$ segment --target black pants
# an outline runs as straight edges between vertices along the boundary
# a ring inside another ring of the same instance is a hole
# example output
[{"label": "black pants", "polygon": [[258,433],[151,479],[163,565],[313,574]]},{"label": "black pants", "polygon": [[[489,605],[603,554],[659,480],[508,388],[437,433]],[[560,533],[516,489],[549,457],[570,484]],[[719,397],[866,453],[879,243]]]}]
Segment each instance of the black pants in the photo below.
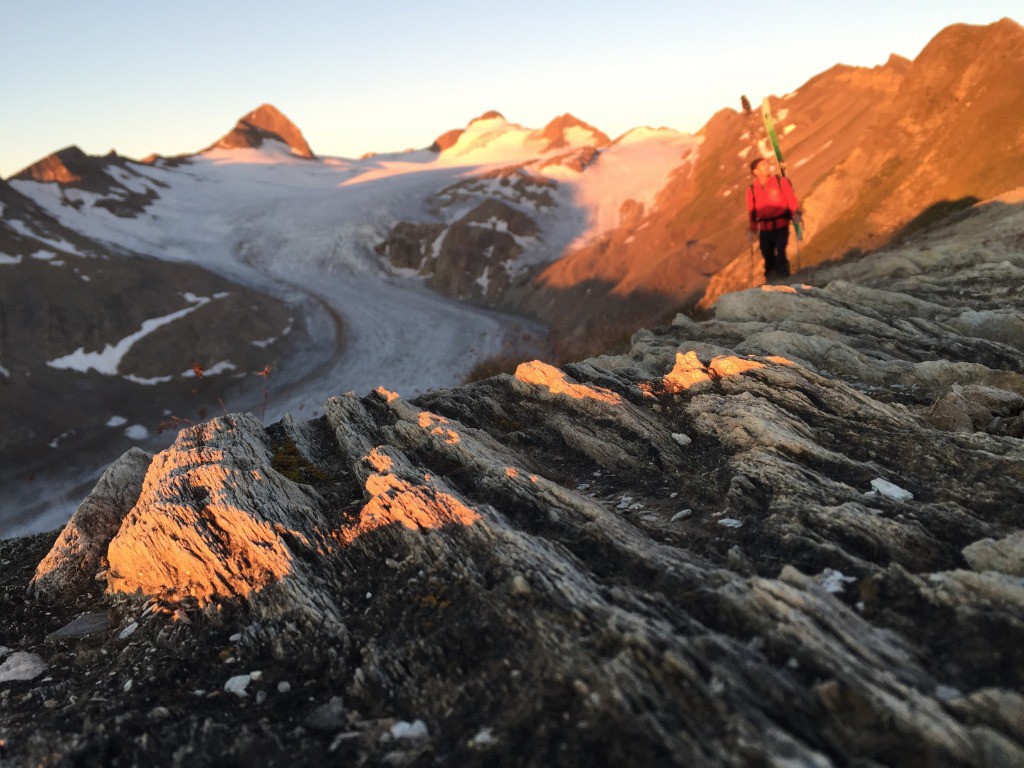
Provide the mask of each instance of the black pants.
[{"label": "black pants", "polygon": [[787,221],[786,225],[774,230],[760,231],[760,249],[765,263],[765,277],[770,280],[774,277],[785,277],[790,275],[790,269],[786,254],[789,234],[789,226]]}]

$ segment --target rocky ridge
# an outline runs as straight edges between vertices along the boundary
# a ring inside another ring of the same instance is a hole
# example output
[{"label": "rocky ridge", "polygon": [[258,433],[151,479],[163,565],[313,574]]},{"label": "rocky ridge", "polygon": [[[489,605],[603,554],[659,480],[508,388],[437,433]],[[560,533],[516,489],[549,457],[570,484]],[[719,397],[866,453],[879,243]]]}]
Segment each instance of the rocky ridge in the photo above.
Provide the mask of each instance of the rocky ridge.
[{"label": "rocky ridge", "polygon": [[[875,248],[1018,186],[1024,171],[1024,28],[1009,17],[987,26],[956,24],[941,31],[912,62],[895,55],[881,67],[836,66],[816,76],[792,93],[772,98],[778,131],[805,214],[807,238],[799,258],[791,257],[795,270]],[[764,282],[759,264],[749,271],[743,198],[749,179],[750,143],[746,118],[734,109],[722,109],[696,134],[702,141],[696,162],[681,164],[653,206],[592,242],[573,248],[535,275],[517,306],[556,327],[576,329],[582,336],[605,335],[658,318],[668,319],[684,304],[710,305],[721,294]],[[764,157],[772,154],[762,137],[760,149]],[[718,273],[732,268],[732,281]]]},{"label": "rocky ridge", "polygon": [[60,535],[1,543],[3,582],[0,757],[12,764],[205,765],[356,761],[374,765],[567,764],[758,765],[1016,765],[1024,761],[1024,641],[1024,334],[1024,208],[1019,201],[976,206],[953,228],[919,235],[912,244],[820,271],[809,284],[774,285],[723,296],[703,323],[680,314],[670,326],[636,333],[628,354],[595,358],[557,368],[535,360],[506,375],[408,401],[385,390],[331,398],[319,419],[263,426],[251,415],[227,415],[182,431],[171,448],[153,457],[131,452],[114,464]]}]

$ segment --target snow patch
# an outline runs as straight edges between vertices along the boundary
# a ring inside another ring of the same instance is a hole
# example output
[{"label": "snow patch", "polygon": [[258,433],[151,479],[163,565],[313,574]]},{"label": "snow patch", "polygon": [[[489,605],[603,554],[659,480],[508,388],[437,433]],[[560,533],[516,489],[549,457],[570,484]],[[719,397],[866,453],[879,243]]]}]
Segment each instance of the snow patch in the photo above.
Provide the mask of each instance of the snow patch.
[{"label": "snow patch", "polygon": [[[36,231],[27,226],[22,220],[11,220],[6,222],[8,226],[21,236],[43,243],[63,252],[81,255],[73,245],[62,238],[54,239]],[[44,198],[36,201],[45,206],[51,205],[62,206],[59,199],[51,203],[46,199],[47,195],[53,196],[57,192],[48,187],[58,187],[58,185],[43,184],[35,182],[10,182],[10,185],[34,198]],[[32,189],[37,186],[45,188],[40,190]],[[25,185],[30,185],[26,190]]]},{"label": "snow patch", "polygon": [[416,740],[428,738],[429,732],[425,723],[418,719],[410,723],[406,721],[398,721],[391,727],[390,732],[392,737],[397,740]]},{"label": "snow patch", "polygon": [[128,420],[124,417],[115,415],[110,418],[106,424],[107,427],[111,428],[115,428],[120,427],[126,424]]},{"label": "snow patch", "polygon": [[75,434],[75,430],[70,430],[63,433],[57,437],[52,440],[48,445],[49,448],[54,449],[59,448],[60,442],[66,438],[71,436]]},{"label": "snow patch", "polygon": [[101,209],[95,205],[105,197],[101,194],[75,188],[67,188],[63,190],[64,198],[80,205]]},{"label": "snow patch", "polygon": [[[229,361],[220,361],[212,366],[202,369],[202,373],[203,377],[213,376],[228,371],[233,371],[237,369],[235,365]],[[182,378],[196,377],[195,369],[190,369],[181,373]]]},{"label": "snow patch", "polygon": [[144,179],[138,175],[124,168],[116,166],[112,166],[106,169],[106,174],[118,182],[131,192],[144,195],[148,194],[153,190],[150,186],[146,184]]},{"label": "snow patch", "polygon": [[876,478],[871,481],[872,490],[864,495],[868,496],[881,495],[897,501],[905,501],[912,500],[914,497],[912,493],[882,478]]},{"label": "snow patch", "polygon": [[173,376],[167,376],[147,378],[140,377],[134,374],[130,374],[123,377],[126,381],[147,386],[152,386],[163,383],[169,382],[173,380]]},{"label": "snow patch", "polygon": [[431,245],[429,257],[434,260],[439,256],[442,245],[449,231],[446,227],[438,236]]},{"label": "snow patch", "polygon": [[55,252],[43,249],[41,249],[32,254],[31,253],[31,258],[44,261],[50,261],[56,258],[58,256]]},{"label": "snow patch", "polygon": [[0,252],[0,265],[15,265],[20,264],[22,260],[22,256],[20,254],[16,256],[11,256]]},{"label": "snow patch", "polygon": [[211,299],[188,294],[185,298],[190,301],[193,305],[165,316],[144,321],[140,330],[124,338],[112,345],[106,345],[102,351],[86,353],[83,346],[63,357],[47,362],[48,367],[83,372],[94,370],[102,374],[116,375],[122,359],[136,342],[161,327],[187,315],[209,302]]},{"label": "snow patch", "polygon": [[146,440],[149,436],[149,430],[141,424],[135,424],[128,427],[124,432],[125,436],[132,440],[139,441]]},{"label": "snow patch", "polygon": [[841,594],[845,589],[847,584],[852,583],[857,581],[856,577],[846,576],[841,572],[837,570],[826,568],[818,578],[820,585],[827,591],[833,594]]},{"label": "snow patch", "polygon": [[488,290],[489,282],[489,271],[490,267],[489,265],[484,268],[483,272],[474,282],[480,286],[483,294],[486,295]]}]

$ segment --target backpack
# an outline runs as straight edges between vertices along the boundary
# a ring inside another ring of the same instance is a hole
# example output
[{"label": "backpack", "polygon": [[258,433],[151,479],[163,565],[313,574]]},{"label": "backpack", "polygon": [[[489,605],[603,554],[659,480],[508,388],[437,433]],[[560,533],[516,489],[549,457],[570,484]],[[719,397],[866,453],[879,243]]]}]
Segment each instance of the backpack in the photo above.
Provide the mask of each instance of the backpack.
[{"label": "backpack", "polygon": [[[751,193],[752,206],[752,210],[754,221],[758,222],[761,220],[757,217],[756,196],[753,183],[748,186]],[[784,218],[791,221],[793,217],[793,212],[788,207],[788,201],[787,204],[787,209],[783,215],[777,218]],[[781,183],[783,177],[777,173],[775,176],[780,192],[783,192],[785,198],[785,194],[782,190]]]}]

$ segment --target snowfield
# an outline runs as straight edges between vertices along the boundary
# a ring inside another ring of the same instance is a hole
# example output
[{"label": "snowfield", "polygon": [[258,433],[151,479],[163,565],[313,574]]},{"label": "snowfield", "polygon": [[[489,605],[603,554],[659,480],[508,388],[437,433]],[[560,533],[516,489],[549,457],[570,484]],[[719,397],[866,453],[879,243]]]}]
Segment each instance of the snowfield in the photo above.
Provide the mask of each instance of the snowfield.
[{"label": "snowfield", "polygon": [[[288,384],[269,401],[268,420],[301,408],[316,410],[330,396],[352,390],[364,393],[381,384],[408,397],[430,389],[461,383],[475,361],[496,355],[527,333],[539,334],[540,328],[530,322],[458,303],[425,289],[417,279],[402,278],[384,266],[372,249],[401,218],[422,215],[423,199],[466,173],[464,166],[426,169],[426,161],[437,156],[429,152],[352,161],[299,159],[275,141],[259,149],[214,149],[179,167],[132,166],[139,176],[119,172],[134,192],[147,179],[160,197],[135,218],[121,218],[100,207],[62,205],[60,186],[13,180],[12,185],[47,209],[65,225],[104,243],[164,259],[196,263],[241,283],[294,301],[300,296],[325,359],[315,375],[307,375],[300,386],[283,372],[274,379]],[[147,322],[141,330],[101,353],[85,354],[81,349],[49,363],[55,367],[92,368],[114,376],[118,361],[143,335],[197,307],[198,303],[175,314]],[[346,184],[365,174],[374,178],[358,184]]]},{"label": "snowfield", "polygon": [[[84,205],[67,205],[68,191],[55,184],[12,180],[11,185],[40,204],[65,225],[93,239],[158,258],[196,263],[246,285],[302,304],[323,358],[315,375],[289,378],[287,372],[278,372],[267,418],[275,419],[295,409],[318,409],[326,398],[346,391],[367,392],[380,384],[405,396],[461,383],[475,362],[521,347],[524,341],[544,334],[537,324],[448,299],[424,288],[411,271],[392,269],[373,251],[399,220],[458,219],[474,202],[432,208],[439,192],[461,182],[484,190],[494,182],[479,176],[510,165],[527,164],[537,173],[557,181],[557,210],[542,217],[544,235],[528,242],[518,262],[504,265],[513,275],[530,263],[557,258],[567,245],[594,237],[617,225],[624,201],[633,200],[648,208],[676,168],[695,159],[700,139],[664,129],[635,129],[601,150],[596,161],[582,172],[550,160],[588,146],[589,132],[573,127],[565,132],[566,145],[540,154],[534,132],[497,117],[472,122],[453,146],[440,154],[424,150],[354,159],[297,157],[286,145],[269,140],[259,149],[211,149],[181,164],[131,165],[129,170],[113,167],[107,175],[134,194],[156,193],[157,198],[135,217],[120,217],[94,204],[104,198],[94,194]],[[141,330],[101,353],[71,352],[50,365],[116,374],[116,362],[149,331],[182,313],[149,321]],[[117,188],[114,199],[127,194]]]}]

